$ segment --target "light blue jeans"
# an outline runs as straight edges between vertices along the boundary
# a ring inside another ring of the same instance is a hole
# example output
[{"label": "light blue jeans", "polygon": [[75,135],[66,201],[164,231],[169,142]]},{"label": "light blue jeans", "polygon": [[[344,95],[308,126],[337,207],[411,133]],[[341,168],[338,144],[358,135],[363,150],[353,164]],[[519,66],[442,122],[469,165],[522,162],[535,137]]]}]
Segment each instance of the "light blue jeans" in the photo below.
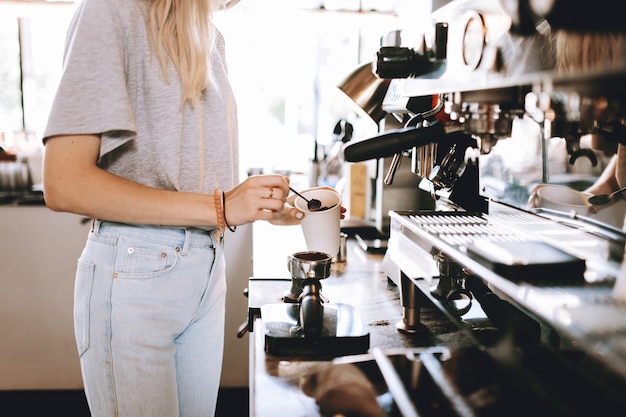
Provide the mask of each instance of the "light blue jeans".
[{"label": "light blue jeans", "polygon": [[192,228],[175,228],[152,226],[136,226],[96,220],[79,260],[76,277],[74,314],[76,338],[86,396],[93,417],[214,417],[223,356],[226,283],[222,242],[215,233]]}]

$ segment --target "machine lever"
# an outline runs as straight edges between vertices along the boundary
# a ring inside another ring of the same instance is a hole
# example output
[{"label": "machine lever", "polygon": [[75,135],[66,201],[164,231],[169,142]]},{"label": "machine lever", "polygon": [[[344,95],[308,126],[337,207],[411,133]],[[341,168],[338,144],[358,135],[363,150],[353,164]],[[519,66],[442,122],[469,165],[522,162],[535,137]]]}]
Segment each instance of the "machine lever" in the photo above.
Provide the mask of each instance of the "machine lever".
[{"label": "machine lever", "polygon": [[402,154],[400,153],[396,153],[393,157],[390,167],[385,177],[384,178],[384,184],[387,185],[391,185],[393,182],[393,180],[398,169],[401,163]]},{"label": "machine lever", "polygon": [[250,311],[248,316],[244,322],[239,326],[237,334],[237,338],[242,339],[247,332],[254,332],[253,326],[256,319],[261,317],[260,312]]},{"label": "machine lever", "polygon": [[242,339],[249,329],[249,319],[247,319],[239,326],[237,334],[237,338]]},{"label": "machine lever", "polygon": [[[252,323],[250,319],[251,314],[249,312],[249,314],[245,321],[239,326],[237,334],[237,338],[242,339],[248,331],[252,331],[253,322],[255,318],[260,317],[260,315],[256,314],[252,315]],[[244,288],[243,293],[243,295],[247,298],[249,298],[249,288]]]}]

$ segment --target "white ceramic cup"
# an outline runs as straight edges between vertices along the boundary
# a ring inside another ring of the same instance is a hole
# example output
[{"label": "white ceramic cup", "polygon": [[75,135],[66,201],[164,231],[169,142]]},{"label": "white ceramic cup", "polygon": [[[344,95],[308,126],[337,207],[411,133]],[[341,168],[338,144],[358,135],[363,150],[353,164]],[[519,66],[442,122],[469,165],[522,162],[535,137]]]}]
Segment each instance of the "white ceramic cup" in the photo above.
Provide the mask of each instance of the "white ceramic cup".
[{"label": "white ceramic cup", "polygon": [[590,212],[591,204],[588,200],[589,195],[566,186],[554,184],[547,184],[541,186],[537,191],[537,207],[549,209],[567,213],[574,211],[577,215],[586,217],[619,229],[625,230],[624,214],[626,213],[626,200],[622,199],[618,199],[607,204],[598,207],[597,212]]},{"label": "white ceramic cup", "polygon": [[336,190],[327,188],[320,187],[306,190],[299,192],[307,199],[316,199],[320,200],[322,209],[318,211],[310,211],[307,206],[307,202],[298,195],[294,202],[295,207],[304,213],[305,217],[301,221],[301,226],[308,251],[317,251],[325,253],[335,260],[339,251],[340,243],[341,196]]},{"label": "white ceramic cup", "polygon": [[537,206],[540,207],[567,213],[574,211],[576,214],[585,216],[589,214],[589,209],[591,205],[588,201],[589,196],[581,192],[566,186],[551,184],[547,184],[541,186],[537,191]]}]

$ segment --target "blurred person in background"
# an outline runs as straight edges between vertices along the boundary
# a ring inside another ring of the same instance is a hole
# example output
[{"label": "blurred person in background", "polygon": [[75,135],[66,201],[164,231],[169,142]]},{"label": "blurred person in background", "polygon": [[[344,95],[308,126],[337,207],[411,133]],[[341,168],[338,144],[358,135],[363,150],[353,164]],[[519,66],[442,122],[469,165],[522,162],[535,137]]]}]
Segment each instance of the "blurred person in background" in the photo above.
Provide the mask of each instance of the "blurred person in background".
[{"label": "blurred person in background", "polygon": [[[584,33],[560,30],[555,33],[554,41],[556,61],[556,70],[560,73],[581,73],[605,70],[615,68],[624,61],[624,53],[621,33],[604,33],[600,32]],[[597,134],[591,141],[594,150],[611,156],[604,170],[594,183],[582,192],[590,196],[605,194],[609,195],[626,185],[626,146],[618,143],[608,143]],[[529,207],[536,207],[536,191],[544,184],[537,184],[531,191],[529,202]],[[606,206],[592,206],[589,211],[596,214]],[[623,219],[623,214],[620,219],[616,219],[616,223],[620,223]],[[598,108],[599,113],[604,109]]]},{"label": "blurred person in background", "polygon": [[[583,72],[603,70],[614,68],[622,62],[624,57],[622,38],[621,34],[609,33],[580,33],[564,31],[559,31],[556,38],[557,68],[561,73]],[[622,187],[626,186],[626,147],[621,144],[599,144],[600,151],[613,154],[610,161],[596,183],[583,191],[591,195],[604,194],[610,194]]]}]

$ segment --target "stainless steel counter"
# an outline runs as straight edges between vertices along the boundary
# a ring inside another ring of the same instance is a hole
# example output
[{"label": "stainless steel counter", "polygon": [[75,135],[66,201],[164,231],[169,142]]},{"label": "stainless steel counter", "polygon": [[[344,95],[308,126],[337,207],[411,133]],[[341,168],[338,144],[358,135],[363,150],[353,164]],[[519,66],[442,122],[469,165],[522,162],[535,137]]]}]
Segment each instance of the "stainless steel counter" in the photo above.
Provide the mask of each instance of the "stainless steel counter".
[{"label": "stainless steel counter", "polygon": [[[517,321],[520,316],[509,316],[517,325],[503,330],[530,336],[509,344],[493,344],[494,329],[477,302],[460,318],[432,293],[443,278],[432,275],[428,260],[415,254],[409,247],[399,252],[395,240],[391,239],[387,256],[367,254],[352,240],[348,240],[347,263],[334,264],[329,278],[322,280],[322,292],[330,303],[347,303],[357,311],[369,332],[369,349],[366,353],[337,355],[327,353],[290,355],[268,353],[268,334],[261,315],[269,310],[263,306],[282,303],[281,298],[291,287],[291,278],[286,271],[286,252],[294,253],[302,249],[297,240],[284,237],[284,247],[264,248],[262,263],[248,283],[250,375],[250,417],[274,416],[279,413],[291,416],[320,416],[316,400],[303,392],[300,385],[312,374],[322,375],[329,367],[350,362],[367,371],[367,378],[381,388],[378,371],[389,367],[378,401],[392,396],[396,406],[403,397],[409,413],[393,411],[390,415],[418,416],[439,416],[437,408],[428,411],[429,404],[449,405],[456,409],[456,416],[482,415],[467,408],[475,391],[461,392],[459,388],[486,378],[509,388],[494,398],[502,409],[499,415],[577,416],[602,415],[625,406],[622,393],[625,383],[616,361],[598,360],[598,355],[610,351],[597,349],[594,355],[576,339],[558,341],[559,332],[547,325],[539,307],[545,308],[559,299],[550,288],[542,287],[543,302],[531,311],[531,317],[541,316],[541,341],[534,341],[535,325],[529,333],[528,321]],[[412,334],[400,333],[395,325],[403,320],[403,309],[396,283],[405,281],[407,276],[418,290],[419,320],[425,330]],[[506,285],[527,288],[501,279],[486,280],[513,302],[519,302],[514,293],[506,292]],[[394,379],[419,367],[422,381],[402,380],[399,394]],[[608,288],[602,280],[592,285],[596,297]],[[493,274],[473,262],[471,270],[483,272],[483,278],[491,278]],[[602,326],[619,329],[622,316]],[[408,234],[417,232],[409,223],[401,230]],[[394,267],[403,274],[400,281],[393,275]],[[445,394],[440,398],[433,400],[433,392]],[[619,331],[613,340],[622,340],[623,333]],[[452,257],[462,255],[447,247]],[[457,367],[460,358],[465,358],[464,366]],[[507,316],[511,310],[498,310]],[[295,228],[293,237],[297,238],[299,229]]]},{"label": "stainless steel counter", "polygon": [[[370,333],[370,348],[377,348],[386,351],[403,348],[436,346],[461,347],[475,344],[473,338],[454,321],[435,307],[428,304],[422,308],[420,320],[428,328],[423,332],[412,335],[402,334],[396,330],[396,323],[402,319],[402,314],[398,289],[380,269],[385,257],[366,253],[350,238],[347,247],[347,262],[334,264],[330,277],[322,281],[322,292],[330,303],[344,303],[352,305],[360,315]],[[281,295],[291,287],[290,277],[274,277],[250,278],[248,287],[249,307],[251,313],[250,354],[250,415],[256,417],[274,416],[279,414],[291,416],[319,416],[315,401],[300,390],[299,383],[302,377],[330,363],[334,358],[323,354],[300,357],[268,355],[265,350],[265,338],[262,318],[258,318],[260,307],[268,303],[279,303]]]}]

